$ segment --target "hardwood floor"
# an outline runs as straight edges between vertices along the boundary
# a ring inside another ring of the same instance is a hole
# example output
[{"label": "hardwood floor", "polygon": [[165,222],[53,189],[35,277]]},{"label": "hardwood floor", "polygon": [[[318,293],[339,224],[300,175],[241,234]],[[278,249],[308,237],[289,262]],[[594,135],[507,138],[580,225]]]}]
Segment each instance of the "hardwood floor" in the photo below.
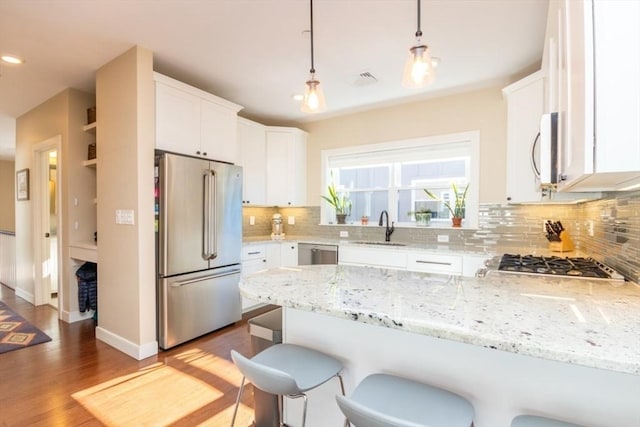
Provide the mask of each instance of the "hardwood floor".
[{"label": "hardwood floor", "polygon": [[[95,326],[92,319],[69,324],[58,320],[56,310],[47,306],[36,307],[16,296],[10,288],[0,284],[0,299],[22,316],[50,336],[52,341],[0,355],[0,426],[7,426],[229,426],[241,376],[230,359],[230,350],[235,349],[244,354],[250,354],[250,339],[245,319],[273,307],[250,313],[241,322],[141,361],[136,360],[95,339]],[[236,426],[250,426],[253,418],[251,386],[245,389]]]}]

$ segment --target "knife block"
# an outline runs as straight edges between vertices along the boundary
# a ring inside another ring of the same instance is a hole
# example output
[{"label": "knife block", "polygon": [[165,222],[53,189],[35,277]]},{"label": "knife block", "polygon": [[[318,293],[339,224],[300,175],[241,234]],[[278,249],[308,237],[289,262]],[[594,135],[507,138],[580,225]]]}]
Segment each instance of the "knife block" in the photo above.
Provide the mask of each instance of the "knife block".
[{"label": "knife block", "polygon": [[560,233],[560,237],[561,241],[559,242],[549,242],[549,249],[553,252],[568,252],[574,250],[574,246],[572,241],[567,231],[565,230]]}]

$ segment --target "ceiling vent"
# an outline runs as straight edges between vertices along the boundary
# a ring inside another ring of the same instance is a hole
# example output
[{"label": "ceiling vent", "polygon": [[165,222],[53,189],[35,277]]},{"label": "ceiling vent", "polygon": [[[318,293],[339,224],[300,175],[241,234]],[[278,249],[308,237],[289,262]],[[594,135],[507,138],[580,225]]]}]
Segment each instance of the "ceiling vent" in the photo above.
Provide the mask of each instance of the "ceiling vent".
[{"label": "ceiling vent", "polygon": [[377,83],[378,81],[376,77],[374,76],[369,72],[361,72],[356,78],[353,82],[353,85],[358,87],[371,85]]}]

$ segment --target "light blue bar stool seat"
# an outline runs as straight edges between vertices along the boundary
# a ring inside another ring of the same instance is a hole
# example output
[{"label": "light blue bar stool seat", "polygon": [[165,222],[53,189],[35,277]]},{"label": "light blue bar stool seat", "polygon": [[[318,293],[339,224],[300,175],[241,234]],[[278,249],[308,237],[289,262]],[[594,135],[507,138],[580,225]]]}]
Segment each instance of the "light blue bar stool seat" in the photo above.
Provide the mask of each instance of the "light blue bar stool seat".
[{"label": "light blue bar stool seat", "polygon": [[560,421],[538,416],[528,415],[519,415],[512,420],[511,427],[584,427],[579,425]]},{"label": "light blue bar stool seat", "polygon": [[415,381],[387,374],[374,374],[363,379],[354,391],[351,397],[336,396],[338,405],[349,421],[356,427],[469,427],[472,423],[474,416],[473,406],[465,398],[445,390]]},{"label": "light blue bar stool seat", "polygon": [[282,397],[298,398],[302,397],[304,400],[302,426],[306,423],[307,399],[306,392],[323,384],[334,377],[338,377],[341,392],[344,396],[343,382],[340,372],[343,366],[340,361],[326,354],[304,347],[292,344],[276,344],[264,350],[251,358],[246,358],[234,350],[231,351],[231,358],[243,375],[242,381],[237,398],[231,425],[233,427],[244,386],[245,379],[249,380],[254,386],[266,393],[278,395],[278,405],[280,425],[284,425],[282,414]]}]

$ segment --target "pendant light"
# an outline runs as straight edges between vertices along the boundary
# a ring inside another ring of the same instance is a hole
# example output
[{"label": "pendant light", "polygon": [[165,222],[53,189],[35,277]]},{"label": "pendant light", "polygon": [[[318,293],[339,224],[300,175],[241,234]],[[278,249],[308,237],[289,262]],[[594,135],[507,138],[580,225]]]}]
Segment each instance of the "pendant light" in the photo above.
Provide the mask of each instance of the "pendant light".
[{"label": "pendant light", "polygon": [[409,56],[405,65],[403,77],[403,86],[410,88],[419,88],[427,85],[433,81],[435,77],[434,63],[429,53],[429,47],[420,41],[422,37],[421,24],[421,0],[417,0],[417,30],[415,34],[417,44],[409,49]]},{"label": "pendant light", "polygon": [[311,60],[310,77],[308,81],[306,81],[305,90],[303,101],[301,108],[302,111],[308,113],[316,113],[324,111],[326,107],[324,96],[320,85],[320,81],[316,79],[315,74],[316,71],[314,65],[314,47],[313,38],[314,34],[313,29],[313,0],[310,0],[310,44]]}]

